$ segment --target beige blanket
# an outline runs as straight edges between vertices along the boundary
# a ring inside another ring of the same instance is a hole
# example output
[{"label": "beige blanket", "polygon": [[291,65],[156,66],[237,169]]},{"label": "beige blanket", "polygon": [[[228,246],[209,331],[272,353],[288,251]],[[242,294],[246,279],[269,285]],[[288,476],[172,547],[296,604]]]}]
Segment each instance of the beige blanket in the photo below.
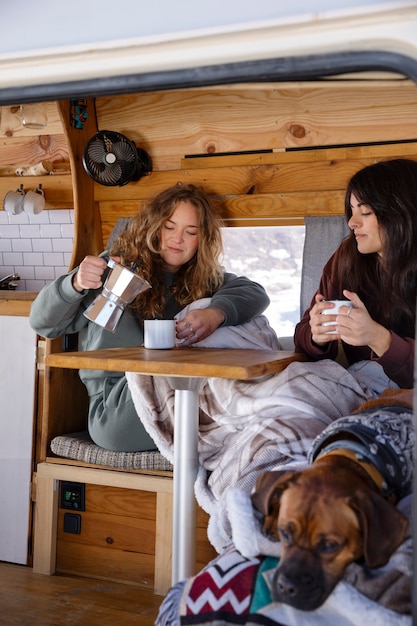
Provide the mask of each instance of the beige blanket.
[{"label": "beige blanket", "polygon": [[[294,362],[280,374],[247,381],[214,378],[203,381],[200,396],[199,456],[200,467],[195,487],[197,502],[210,514],[209,539],[219,553],[230,541],[231,531],[222,498],[229,487],[237,487],[249,494],[259,475],[266,470],[277,469],[285,465],[305,463],[307,452],[314,438],[331,421],[349,414],[366,400],[377,395],[389,384],[386,379],[378,382],[376,386],[358,382],[357,377],[333,361],[326,360],[319,362]],[[130,373],[126,373],[128,383],[138,415],[163,455],[173,462],[174,393],[167,378]],[[254,336],[259,336],[259,320],[253,323]],[[382,369],[375,365],[379,376]],[[237,337],[235,329],[233,340]]]}]

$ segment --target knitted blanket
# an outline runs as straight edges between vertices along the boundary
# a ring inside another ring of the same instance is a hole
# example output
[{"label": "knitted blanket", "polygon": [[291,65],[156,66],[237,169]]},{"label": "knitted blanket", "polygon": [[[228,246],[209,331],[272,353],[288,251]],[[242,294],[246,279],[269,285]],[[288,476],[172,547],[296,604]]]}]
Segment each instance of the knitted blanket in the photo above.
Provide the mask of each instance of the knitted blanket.
[{"label": "knitted blanket", "polygon": [[[249,381],[209,379],[203,382],[200,393],[199,468],[195,489],[197,501],[210,515],[208,537],[220,555],[196,576],[173,587],[162,604],[156,626],[227,626],[236,624],[274,626],[311,626],[358,625],[411,626],[411,619],[384,607],[405,592],[409,596],[411,539],[402,546],[376,580],[375,571],[368,572],[354,565],[320,610],[307,613],[271,602],[267,584],[268,574],[279,558],[279,543],[269,542],[260,531],[260,524],[250,503],[250,495],[258,476],[266,470],[304,468],[307,464],[307,454],[315,438],[332,422],[355,411],[366,401],[378,398],[385,389],[395,386],[385,375],[381,367],[373,362],[361,362],[348,370],[333,361],[326,360],[318,362],[294,362],[281,373]],[[174,392],[166,378],[125,373],[138,415],[164,456],[173,463]],[[245,326],[245,339],[263,329],[268,335],[269,330],[258,320]],[[233,335],[233,347],[239,347],[239,328]],[[227,328],[221,338],[223,348]]]},{"label": "knitted blanket", "polygon": [[[386,388],[392,386],[379,364],[366,362],[349,371],[334,361],[325,360],[318,362],[293,362],[281,373],[248,381],[213,378],[204,381],[200,393],[199,442],[199,470],[195,486],[196,498],[200,505],[210,516],[208,538],[219,553],[231,542],[231,528],[223,498],[227,489],[233,485],[250,494],[259,475],[266,470],[278,469],[289,464],[305,464],[308,450],[314,438],[331,422],[340,417],[350,414],[366,400],[377,396]],[[167,378],[127,372],[126,376],[136,410],[142,422],[163,455],[173,463],[174,393]],[[245,325],[245,348],[252,328],[252,335],[264,344],[258,319]],[[233,327],[233,345],[239,347],[239,330]],[[263,327],[268,336],[270,329]],[[224,333],[221,339],[224,346]]]},{"label": "knitted blanket", "polygon": [[279,558],[261,555],[254,557],[245,557],[232,545],[195,576],[172,587],[161,605],[155,626],[287,626],[412,626],[412,619],[410,615],[402,615],[374,601],[370,600],[345,581],[341,581],[323,605],[314,611],[306,612],[272,600],[270,583]]}]

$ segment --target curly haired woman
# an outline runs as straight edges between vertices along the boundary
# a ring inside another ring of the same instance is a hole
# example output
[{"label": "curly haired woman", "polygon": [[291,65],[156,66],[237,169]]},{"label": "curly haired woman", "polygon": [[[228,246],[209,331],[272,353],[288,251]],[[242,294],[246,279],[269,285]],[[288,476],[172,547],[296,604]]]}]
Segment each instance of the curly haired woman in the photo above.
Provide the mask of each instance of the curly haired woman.
[{"label": "curly haired woman", "polygon": [[[32,305],[30,320],[33,329],[43,337],[53,338],[66,334],[79,333],[79,350],[93,350],[114,347],[138,346],[143,344],[143,320],[149,318],[171,319],[187,305],[198,299],[211,297],[209,308],[191,310],[177,325],[177,338],[183,346],[189,346],[208,337],[220,326],[229,326],[242,324],[261,314],[269,304],[269,299],[263,287],[247,278],[224,272],[219,261],[222,252],[221,221],[203,190],[193,185],[178,184],[161,192],[131,220],[126,230],[116,239],[109,252],[112,258],[128,268],[136,264],[135,272],[150,282],[152,288],[141,293],[125,311],[114,334],[85,318],[83,314],[100,291],[108,272],[106,260],[96,256],[86,256],[77,268],[44,287]],[[138,418],[124,373],[81,370],[80,376],[86,386],[90,400],[88,422],[89,433],[95,443],[110,450],[130,452],[156,449],[155,445]]]}]

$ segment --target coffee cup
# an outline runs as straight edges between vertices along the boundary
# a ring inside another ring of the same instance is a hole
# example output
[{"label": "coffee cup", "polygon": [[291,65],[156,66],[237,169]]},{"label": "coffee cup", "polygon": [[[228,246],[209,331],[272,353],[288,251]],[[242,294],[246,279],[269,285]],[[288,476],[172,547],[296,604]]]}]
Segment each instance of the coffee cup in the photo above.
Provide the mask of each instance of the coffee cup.
[{"label": "coffee cup", "polygon": [[25,196],[23,204],[23,207],[26,213],[31,214],[38,214],[44,209],[45,205],[45,201],[44,192],[41,187],[41,184],[37,189],[32,191],[28,191]]},{"label": "coffee cup", "polygon": [[144,347],[148,349],[167,349],[174,348],[176,343],[176,322],[174,319],[166,320],[153,319],[144,321]]},{"label": "coffee cup", "polygon": [[[353,306],[352,302],[348,300],[328,300],[327,302],[335,304],[335,306],[331,308],[322,310],[321,313],[327,315],[339,315],[339,310],[341,306],[346,306],[352,308]],[[331,326],[335,324],[335,322],[324,322],[321,326]],[[339,333],[335,329],[324,334],[337,334]]]},{"label": "coffee cup", "polygon": [[3,203],[3,207],[5,211],[11,214],[15,215],[19,214],[23,211],[24,205],[25,193],[22,186],[15,191],[11,191],[7,192],[4,198]]}]

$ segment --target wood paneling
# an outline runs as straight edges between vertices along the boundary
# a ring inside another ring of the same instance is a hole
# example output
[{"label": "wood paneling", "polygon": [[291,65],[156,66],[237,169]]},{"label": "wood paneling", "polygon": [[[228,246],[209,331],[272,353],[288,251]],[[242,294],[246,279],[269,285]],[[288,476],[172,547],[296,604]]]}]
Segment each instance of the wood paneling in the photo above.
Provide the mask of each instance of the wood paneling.
[{"label": "wood paneling", "polygon": [[302,224],[305,216],[343,214],[345,187],[350,177],[362,167],[387,158],[405,157],[417,159],[417,142],[393,144],[389,143],[376,146],[357,146],[297,151],[285,151],[267,154],[233,155],[182,160],[182,170],[163,172],[154,172],[136,183],[131,183],[121,188],[108,188],[98,185],[94,187],[95,199],[99,202],[102,228],[103,249],[118,218],[134,216],[147,200],[167,186],[180,181],[201,185],[211,194],[213,202],[218,206],[227,226],[264,226],[284,224]]},{"label": "wood paneling", "polygon": [[98,255],[101,251],[101,226],[98,206],[94,199],[93,182],[83,169],[82,160],[83,150],[88,138],[96,132],[97,127],[94,102],[91,98],[88,102],[88,117],[82,129],[75,128],[71,125],[70,102],[59,102],[59,111],[62,124],[68,144],[71,148],[69,158],[71,167],[74,198],[75,228],[75,233],[72,257],[70,263],[70,268],[77,266],[87,253]]},{"label": "wood paneling", "polygon": [[33,292],[21,292],[10,290],[0,290],[0,315],[17,316],[23,316],[27,317],[29,315],[31,306],[34,299],[37,294]]},{"label": "wood paneling", "polygon": [[150,153],[155,171],[179,169],[180,159],[186,155],[212,154],[285,148],[299,148],[392,140],[417,139],[417,86],[409,81],[323,81],[319,83],[276,84],[177,90],[102,98],[97,99],[97,115],[99,128],[122,132]]},{"label": "wood paneling", "polygon": [[[81,517],[81,534],[64,533],[63,526],[64,516],[67,511],[60,509],[58,519],[57,572],[70,573],[132,584],[152,589],[154,578],[156,499],[156,493],[102,486],[86,485],[86,510],[78,513]],[[198,507],[197,514],[197,525],[196,572],[215,556],[216,552],[207,539],[208,515]]]},{"label": "wood paneling", "polygon": [[57,549],[57,573],[74,574],[99,579],[126,583],[153,589],[154,564],[153,556],[141,553],[116,550],[112,550],[95,546],[78,544],[74,542],[58,542]]},{"label": "wood paneling", "polygon": [[13,191],[17,189],[22,185],[25,192],[36,189],[40,183],[45,194],[45,210],[74,208],[72,179],[70,174],[64,174],[62,175],[28,176],[0,176],[0,210],[3,210],[3,198],[8,191]]},{"label": "wood paneling", "polygon": [[[69,147],[59,115],[58,106],[56,102],[45,103],[48,121],[46,128],[39,130],[22,127],[20,116],[20,110],[19,105],[1,108],[0,140],[1,144],[0,155],[0,199],[9,191],[17,189],[22,183],[25,191],[36,189],[40,183],[45,193],[45,210],[68,208],[74,208],[72,179],[69,169]],[[26,170],[31,167],[38,165],[43,164],[43,170],[53,174],[39,175],[33,175]],[[20,176],[15,173],[19,168],[23,168],[25,175]],[[0,210],[4,209],[0,203]]]},{"label": "wood paneling", "polygon": [[41,359],[38,363],[38,367],[44,371],[39,384],[42,401],[38,410],[39,420],[38,444],[36,457],[38,462],[44,461],[50,452],[49,447],[50,442],[56,435],[87,430],[88,398],[86,389],[79,376],[78,371],[74,370],[70,371],[58,368],[46,368],[44,360],[47,354],[62,351],[62,337],[55,340],[45,340],[43,353],[39,355]]},{"label": "wood paneling", "polygon": [[[0,165],[25,165],[40,162],[32,160],[31,155],[30,146],[38,141],[45,144],[49,141],[43,137],[61,136],[62,153],[59,159],[57,154],[52,160],[55,161],[64,160],[68,161],[68,148],[64,140],[62,126],[58,111],[57,102],[45,102],[47,118],[47,124],[45,128],[40,130],[36,129],[27,128],[22,125],[19,105],[5,106],[1,107],[0,134],[1,139],[7,138],[7,142],[2,140],[2,148],[0,152]],[[12,158],[14,154],[16,158]]]}]

